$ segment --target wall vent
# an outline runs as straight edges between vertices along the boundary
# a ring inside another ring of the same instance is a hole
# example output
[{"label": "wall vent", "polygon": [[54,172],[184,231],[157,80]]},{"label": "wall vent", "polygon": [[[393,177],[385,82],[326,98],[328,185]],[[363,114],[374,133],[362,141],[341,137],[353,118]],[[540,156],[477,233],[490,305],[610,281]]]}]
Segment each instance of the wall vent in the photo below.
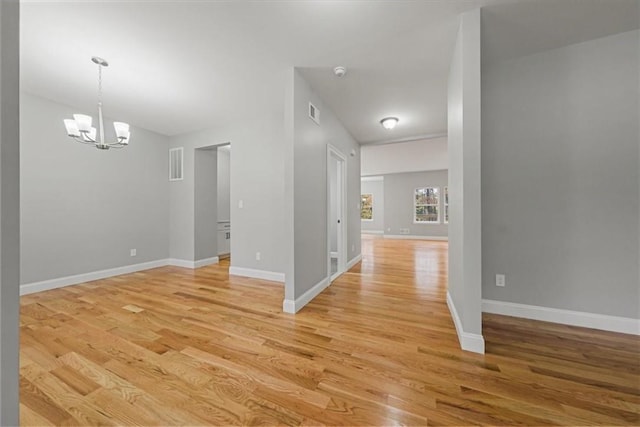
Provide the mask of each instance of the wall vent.
[{"label": "wall vent", "polygon": [[315,123],[319,125],[320,123],[319,117],[320,115],[320,110],[318,110],[310,101],[309,103],[309,116]]},{"label": "wall vent", "polygon": [[183,180],[183,146],[178,148],[174,148],[169,150],[169,181],[174,181]]}]

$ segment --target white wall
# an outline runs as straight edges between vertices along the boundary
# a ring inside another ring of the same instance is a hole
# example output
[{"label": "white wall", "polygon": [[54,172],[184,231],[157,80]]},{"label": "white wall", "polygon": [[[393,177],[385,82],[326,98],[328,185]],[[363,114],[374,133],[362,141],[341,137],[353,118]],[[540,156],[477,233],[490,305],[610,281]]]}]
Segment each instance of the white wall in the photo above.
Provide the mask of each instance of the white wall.
[{"label": "white wall", "polygon": [[480,130],[481,108],[480,101],[481,81],[480,58],[480,10],[476,9],[462,14],[450,70],[448,88],[449,188],[450,215],[449,228],[449,274],[448,301],[454,320],[462,349],[484,353],[484,341],[482,337],[481,310],[481,204],[480,184],[481,138]]},{"label": "white wall", "polygon": [[[64,105],[22,92],[21,97],[21,283],[25,284],[169,258],[169,226],[168,138],[132,125],[130,146],[122,149],[101,150],[74,142],[66,135],[63,120],[80,111],[76,108]],[[105,118],[107,139],[112,131],[111,119]],[[130,257],[130,249],[137,249],[136,257]]]},{"label": "white wall", "polygon": [[446,137],[407,142],[379,145],[362,145],[361,150],[361,176],[379,175],[417,171],[444,170],[448,168],[448,150]]},{"label": "white wall", "polygon": [[0,133],[0,425],[6,426],[19,425],[19,336],[20,224],[20,189],[19,185],[20,167],[19,120],[19,3],[15,1],[1,1],[0,6]]},{"label": "white wall", "polygon": [[[482,138],[483,248],[483,295],[485,299],[639,319],[639,263],[639,123],[638,93],[640,32],[633,31],[573,45],[487,66],[483,74]],[[506,274],[506,287],[495,287],[496,273]]]},{"label": "white wall", "polygon": [[[332,144],[347,157],[347,213],[346,224],[348,232],[347,259],[352,259],[360,254],[360,147],[295,68],[289,71],[285,107],[285,186],[286,226],[285,230],[289,268],[286,273],[285,296],[285,310],[290,312],[297,311],[301,306],[301,299],[307,291],[314,293],[328,283],[327,268],[327,208],[327,144]],[[310,101],[321,111],[319,126],[308,117],[308,105]],[[353,149],[356,155],[349,156]]]},{"label": "white wall", "polygon": [[371,194],[373,199],[373,217],[371,221],[361,220],[361,228],[362,232],[374,232],[378,234],[383,234],[385,229],[384,220],[385,216],[384,211],[384,176],[378,176],[374,177],[363,177],[361,180],[361,194]]},{"label": "white wall", "polygon": [[[275,114],[255,120],[245,120],[197,132],[170,137],[170,147],[184,147],[184,181],[170,182],[170,258],[194,261],[194,152],[195,148],[231,143],[233,150],[230,163],[231,199],[230,219],[233,226],[231,242],[231,267],[283,274],[284,269],[285,243],[283,237],[283,223],[284,211],[283,202],[284,190],[283,125],[282,114]],[[261,260],[256,260],[256,252],[261,252]],[[239,201],[243,201],[243,208],[239,208]]]}]

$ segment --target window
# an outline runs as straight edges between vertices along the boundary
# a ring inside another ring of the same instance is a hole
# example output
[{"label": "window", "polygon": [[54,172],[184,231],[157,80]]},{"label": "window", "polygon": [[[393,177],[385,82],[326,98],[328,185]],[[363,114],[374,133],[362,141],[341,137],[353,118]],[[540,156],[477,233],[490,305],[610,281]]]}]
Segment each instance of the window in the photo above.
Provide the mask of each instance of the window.
[{"label": "window", "polygon": [[448,224],[449,220],[449,211],[448,192],[448,187],[444,187],[444,223]]},{"label": "window", "polygon": [[362,194],[361,199],[361,220],[366,221],[372,221],[373,219],[372,194]]},{"label": "window", "polygon": [[436,187],[425,187],[415,189],[414,202],[414,223],[439,223],[439,189]]}]

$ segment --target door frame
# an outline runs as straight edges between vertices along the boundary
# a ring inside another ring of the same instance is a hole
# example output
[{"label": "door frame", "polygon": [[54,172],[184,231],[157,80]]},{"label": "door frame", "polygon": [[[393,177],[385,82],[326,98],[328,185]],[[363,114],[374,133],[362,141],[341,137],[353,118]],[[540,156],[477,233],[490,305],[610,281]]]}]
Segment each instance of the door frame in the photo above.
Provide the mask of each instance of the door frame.
[{"label": "door frame", "polygon": [[[347,259],[347,229],[348,225],[347,216],[347,158],[341,151],[331,144],[327,144],[327,167],[326,171],[327,198],[326,202],[327,214],[327,275],[332,283],[338,277],[346,271]],[[331,169],[330,164],[333,159],[338,160],[338,171],[337,184],[339,193],[338,202],[338,211],[339,223],[337,229],[338,234],[337,239],[337,249],[338,255],[337,270],[335,274],[331,275],[331,210],[330,205],[331,201],[330,197],[331,193]]]}]

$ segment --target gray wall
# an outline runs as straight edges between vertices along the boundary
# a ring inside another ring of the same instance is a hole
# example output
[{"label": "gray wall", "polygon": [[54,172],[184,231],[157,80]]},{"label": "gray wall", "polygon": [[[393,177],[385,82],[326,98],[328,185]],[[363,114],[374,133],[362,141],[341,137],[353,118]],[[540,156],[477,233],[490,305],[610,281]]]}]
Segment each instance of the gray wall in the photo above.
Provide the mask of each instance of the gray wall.
[{"label": "gray wall", "polygon": [[[633,31],[487,66],[483,76],[482,190],[483,198],[482,228],[483,236],[483,297],[489,299],[633,318],[639,318],[638,296],[640,285],[638,273],[639,204],[638,64],[639,32]],[[506,274],[506,287],[495,287],[496,273]]]},{"label": "gray wall", "polygon": [[217,149],[204,148],[195,150],[194,156],[194,226],[195,260],[202,260],[218,256],[217,233],[217,213],[218,209],[217,190]]},{"label": "gray wall", "polygon": [[[348,232],[347,251],[347,261],[360,254],[360,148],[358,144],[300,74],[294,68],[290,72],[285,107],[286,146],[284,151],[287,166],[285,190],[287,211],[291,210],[287,217],[286,240],[290,246],[287,252],[291,264],[286,274],[286,299],[294,300],[327,277],[327,144],[332,144],[347,157],[347,215],[346,223]],[[317,125],[308,116],[308,105],[311,101],[320,111],[321,124]],[[350,156],[351,150],[355,150],[355,156]]]},{"label": "gray wall", "polygon": [[480,152],[480,118],[481,114],[480,97],[481,84],[480,57],[480,10],[476,9],[462,14],[450,70],[448,86],[448,134],[449,156],[449,194],[450,210],[449,233],[449,282],[448,291],[460,317],[463,334],[459,336],[463,350],[467,344],[464,333],[481,335],[481,253]]},{"label": "gray wall", "polygon": [[[255,120],[245,120],[206,130],[170,137],[170,147],[184,147],[184,180],[170,183],[170,257],[179,259],[194,261],[194,152],[196,148],[231,143],[233,154],[230,159],[231,203],[230,219],[233,226],[231,242],[232,266],[280,273],[284,272],[285,243],[283,237],[284,196],[283,121],[282,113]],[[261,252],[261,261],[256,260],[256,252]],[[243,201],[243,208],[239,208],[239,200]]]},{"label": "gray wall", "polygon": [[230,156],[231,154],[228,146],[217,149],[217,200],[217,221],[230,221]]},{"label": "gray wall", "polygon": [[[384,234],[400,235],[400,228],[409,228],[409,235],[422,236],[447,237],[448,225],[444,223],[444,189],[448,184],[448,170],[432,171],[389,174],[384,175]],[[436,224],[414,224],[414,195],[415,189],[420,187],[438,187],[440,191],[440,222]]]},{"label": "gray wall", "polygon": [[[131,144],[126,148],[104,151],[74,142],[66,134],[62,121],[80,110],[22,92],[21,97],[21,281],[24,284],[168,258],[169,226],[168,162],[168,137],[131,126]],[[107,138],[112,131],[111,119],[106,118]],[[130,249],[137,249],[137,256],[131,258]],[[95,116],[94,111],[84,111]]]},{"label": "gray wall", "polygon": [[0,6],[0,144],[0,425],[6,426],[19,425],[19,319],[20,241],[20,195],[19,178],[20,174],[19,117],[19,7],[18,1],[1,1]]},{"label": "gray wall", "polygon": [[363,232],[368,231],[384,232],[384,220],[385,216],[384,211],[384,203],[385,199],[384,194],[384,182],[382,176],[381,179],[374,181],[363,179],[361,181],[361,194],[372,194],[373,200],[373,217],[371,221],[361,221],[361,228]]}]

